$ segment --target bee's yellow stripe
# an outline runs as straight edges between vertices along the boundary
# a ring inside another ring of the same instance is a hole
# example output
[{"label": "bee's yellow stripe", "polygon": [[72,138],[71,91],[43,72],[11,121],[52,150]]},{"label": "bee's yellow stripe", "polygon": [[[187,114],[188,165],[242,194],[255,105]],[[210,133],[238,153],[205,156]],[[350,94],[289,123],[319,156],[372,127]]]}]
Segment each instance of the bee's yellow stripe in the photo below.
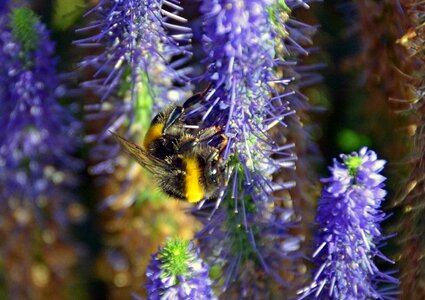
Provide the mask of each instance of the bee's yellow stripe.
[{"label": "bee's yellow stripe", "polygon": [[201,176],[201,171],[198,160],[195,158],[183,158],[186,166],[185,187],[185,196],[188,202],[193,203],[198,202],[204,198],[205,194],[202,186],[200,182]]},{"label": "bee's yellow stripe", "polygon": [[152,142],[157,139],[162,135],[162,132],[164,125],[163,123],[159,123],[151,126],[147,132],[144,139],[144,146],[146,150]]}]

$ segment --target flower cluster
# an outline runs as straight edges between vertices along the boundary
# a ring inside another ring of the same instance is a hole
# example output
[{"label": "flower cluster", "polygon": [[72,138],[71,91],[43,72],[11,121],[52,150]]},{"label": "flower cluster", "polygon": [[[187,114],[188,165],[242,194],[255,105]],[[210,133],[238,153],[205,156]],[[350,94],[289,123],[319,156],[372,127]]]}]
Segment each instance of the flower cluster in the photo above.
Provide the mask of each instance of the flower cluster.
[{"label": "flower cluster", "polygon": [[[167,104],[167,99],[175,100],[173,95],[166,95],[166,90],[173,81],[182,82],[186,79],[183,71],[176,71],[175,68],[185,63],[187,57],[169,66],[168,61],[173,56],[190,53],[184,45],[192,37],[190,28],[172,24],[167,19],[175,20],[179,22],[186,22],[185,19],[171,12],[167,11],[167,7],[172,10],[182,10],[179,6],[169,1],[145,0],[141,1],[129,0],[112,1],[108,0],[102,0],[92,11],[96,12],[98,18],[89,27],[80,29],[79,32],[95,29],[99,29],[98,33],[88,38],[76,41],[79,45],[87,47],[103,45],[104,51],[100,54],[82,61],[81,66],[94,66],[97,70],[94,77],[99,79],[88,82],[85,84],[99,90],[102,94],[102,99],[107,99],[110,94],[121,85],[123,80],[127,81],[129,89],[125,92],[130,92],[133,97],[137,96],[139,85],[150,83],[150,77],[154,75],[154,81],[156,85],[162,84],[165,90],[155,87],[155,93],[162,92],[154,95],[160,100],[154,104],[160,108]],[[167,28],[181,32],[173,36],[167,34]],[[99,76],[107,74],[104,78]],[[149,78],[141,78],[145,75]],[[158,82],[161,77],[162,81]]]},{"label": "flower cluster", "polygon": [[[385,215],[380,209],[381,204],[387,192],[382,188],[385,177],[380,174],[386,162],[378,159],[376,153],[363,147],[359,152],[341,156],[342,162],[335,160],[331,169],[332,176],[322,180],[326,185],[323,189],[317,212],[316,222],[320,227],[317,239],[317,250],[313,253],[314,262],[318,268],[314,275],[314,280],[312,284],[301,292],[300,300],[310,296],[320,299],[391,299],[396,293],[398,281],[386,273],[380,271],[375,264],[374,259],[378,257],[386,261],[390,261],[381,253],[377,245],[385,239],[381,233],[380,223],[385,219]],[[378,285],[381,281],[389,284],[383,290],[379,290]]]},{"label": "flower cluster", "polygon": [[[173,83],[183,86],[187,83],[186,73],[190,70],[183,67],[190,56],[188,41],[191,37],[191,29],[177,24],[187,21],[176,14],[182,8],[173,1],[143,0],[102,0],[90,13],[96,18],[88,27],[80,29],[79,32],[97,32],[92,36],[74,42],[83,47],[101,48],[101,53],[81,61],[81,67],[90,67],[96,70],[94,78],[84,83],[84,87],[96,93],[102,100],[97,103],[85,105],[89,120],[96,120],[104,123],[103,129],[86,137],[86,142],[96,142],[91,152],[91,157],[96,164],[90,168],[91,174],[112,174],[122,159],[119,146],[111,141],[109,130],[114,131],[122,130],[125,136],[135,141],[140,140],[143,132],[147,129],[152,113],[156,113],[167,105],[183,98],[186,89],[173,87]],[[128,185],[135,179],[130,176],[124,179],[122,190],[128,192]],[[113,196],[107,203],[113,203],[117,197]]]},{"label": "flower cluster", "polygon": [[0,97],[2,101],[0,108],[0,125],[3,129],[0,133],[0,163],[2,170],[0,177],[2,199],[26,199],[36,206],[46,198],[55,199],[54,205],[59,206],[65,204],[66,198],[65,188],[75,185],[73,173],[81,168],[81,163],[72,157],[78,146],[78,140],[77,135],[80,125],[73,117],[68,108],[61,105],[58,98],[64,96],[65,90],[61,84],[59,75],[56,69],[56,60],[54,56],[54,44],[50,41],[48,32],[45,27],[29,9],[19,8],[14,10],[10,17],[6,15],[0,16],[0,58],[2,62],[0,69]]},{"label": "flower cluster", "polygon": [[1,201],[0,252],[3,261],[1,271],[4,281],[8,283],[7,290],[1,290],[8,298],[23,299],[30,297],[51,298],[52,293],[59,298],[65,296],[67,284],[71,284],[70,271],[77,261],[78,252],[68,233],[68,224],[76,220],[69,215],[70,206],[81,208],[76,202],[71,192],[77,185],[77,174],[82,170],[82,163],[74,155],[80,145],[79,134],[80,124],[74,117],[74,105],[64,105],[60,102],[68,95],[61,76],[57,70],[57,61],[55,57],[55,45],[50,39],[48,30],[30,9],[19,7],[0,15],[0,127],[0,197]]},{"label": "flower cluster", "polygon": [[148,280],[146,284],[146,288],[148,292],[148,299],[154,300],[159,299],[167,300],[168,299],[196,299],[205,300],[216,299],[211,288],[211,281],[208,276],[209,271],[208,266],[199,258],[199,250],[194,248],[192,243],[176,239],[178,240],[169,240],[163,248],[160,248],[157,254],[153,255],[146,272]]},{"label": "flower cluster", "polygon": [[[391,123],[387,128],[360,122],[390,162],[414,148],[406,162],[389,166],[398,169],[391,181],[381,174],[387,163],[366,147],[334,160],[321,192],[315,164],[320,152],[312,136],[325,132],[315,128],[311,118],[318,105],[329,105],[332,94],[347,93],[336,79],[330,92],[310,86],[319,80],[312,39],[317,27],[305,24],[297,18],[317,19],[310,12],[294,13],[295,8],[308,8],[312,0],[200,0],[197,6],[180,0],[136,0],[54,1],[52,14],[44,9],[40,18],[24,5],[39,8],[43,0],[0,0],[0,269],[0,294],[12,299],[61,299],[89,295],[111,299],[132,298],[157,300],[202,299],[299,299],[395,300],[400,293],[404,298],[425,298],[425,222],[423,217],[425,149],[425,79],[425,2],[412,0],[356,1],[351,7],[357,9],[355,21],[359,54],[353,61],[367,64],[343,64],[365,78],[361,93],[350,93],[369,102],[356,102],[362,119]],[[388,189],[393,195],[392,181],[401,186],[400,201],[387,200],[399,218],[401,249],[395,248],[400,263],[402,284],[395,277],[394,262],[384,254],[393,246],[381,227],[388,218],[382,208]],[[58,69],[70,63],[56,59],[56,48],[42,19],[48,19],[63,42],[77,36],[76,49],[60,43],[57,52],[69,57],[78,51],[80,71],[62,75]],[[134,150],[140,164],[124,153],[109,131],[139,145],[145,135],[144,146]],[[67,79],[84,75],[78,94],[85,93],[80,103],[73,102]],[[68,31],[82,15],[77,7],[83,2],[96,2],[84,18],[84,28]],[[360,140],[351,143],[337,133],[340,150],[359,146]],[[391,120],[401,121],[409,130],[395,136]],[[166,193],[188,201],[170,201],[158,188],[150,188],[154,179]],[[188,98],[193,83],[209,87],[204,92]],[[327,18],[324,29],[339,29],[340,18]],[[83,139],[87,142],[87,175],[76,151],[84,156]],[[312,238],[315,201],[318,197],[316,236]],[[84,119],[88,132],[80,138],[82,126],[76,115]],[[339,63],[345,47],[337,47],[338,56],[329,57]],[[85,175],[88,183],[79,189],[79,175]],[[335,114],[329,126],[340,122],[342,114]],[[157,246],[172,235],[185,238],[168,240],[157,251]],[[327,5],[317,16],[330,16]],[[408,131],[410,144],[399,139]],[[87,246],[83,248],[73,240],[77,237]],[[313,239],[314,251],[304,249]],[[76,222],[85,220],[83,233]],[[101,212],[91,214],[100,202]],[[371,53],[380,53],[380,64]],[[393,111],[409,112],[394,117]],[[376,118],[374,112],[388,118]],[[336,149],[325,147],[328,154]],[[153,173],[151,178],[142,167]]]},{"label": "flower cluster", "polygon": [[223,155],[228,167],[228,186],[223,186],[219,197],[216,203],[206,203],[200,211],[193,211],[204,224],[204,228],[197,234],[203,254],[219,264],[223,274],[223,291],[237,281],[247,288],[245,294],[252,297],[255,289],[252,276],[246,276],[253,267],[276,279],[280,284],[286,284],[280,275],[286,269],[290,270],[299,255],[300,237],[291,235],[290,231],[294,224],[295,217],[290,203],[279,197],[276,192],[294,186],[294,181],[273,181],[271,175],[282,168],[294,168],[295,157],[291,150],[293,145],[289,143],[278,144],[269,131],[277,125],[287,127],[282,119],[294,113],[284,98],[295,94],[285,87],[293,78],[277,77],[273,70],[280,61],[276,55],[276,48],[280,41],[278,33],[270,20],[270,14],[277,13],[282,2],[254,0],[248,1],[203,1],[201,9],[204,15],[204,33],[205,51],[208,55],[206,60],[209,64],[207,73],[203,76],[212,86],[203,106],[197,107],[192,114],[200,116],[205,126],[216,126],[222,128],[228,139]]}]

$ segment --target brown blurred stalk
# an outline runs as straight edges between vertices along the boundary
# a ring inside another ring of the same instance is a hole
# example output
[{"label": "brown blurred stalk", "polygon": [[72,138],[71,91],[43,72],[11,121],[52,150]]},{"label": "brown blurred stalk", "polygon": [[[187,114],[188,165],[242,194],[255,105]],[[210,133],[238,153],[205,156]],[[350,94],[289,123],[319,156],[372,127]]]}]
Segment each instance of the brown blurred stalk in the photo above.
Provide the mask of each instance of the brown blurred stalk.
[{"label": "brown blurred stalk", "polygon": [[411,118],[405,114],[409,107],[406,101],[410,96],[410,91],[406,84],[409,76],[415,69],[415,65],[410,58],[400,46],[396,44],[397,39],[401,36],[408,26],[408,21],[397,2],[393,0],[374,1],[368,0],[354,1],[357,9],[358,17],[356,24],[359,30],[361,50],[359,56],[348,62],[347,66],[358,68],[362,75],[360,92],[364,92],[366,100],[362,112],[366,121],[363,128],[373,142],[375,148],[381,156],[389,161],[387,168],[390,175],[388,184],[390,190],[396,188],[398,182],[405,179],[407,164],[401,163],[411,148]]},{"label": "brown blurred stalk", "polygon": [[[293,234],[302,237],[305,242],[301,245],[301,252],[308,257],[311,249],[316,200],[319,194],[320,184],[317,174],[317,167],[322,157],[314,136],[315,126],[314,116],[317,112],[318,99],[309,99],[308,94],[315,91],[317,96],[317,85],[311,85],[320,81],[319,71],[315,61],[318,57],[308,49],[313,48],[313,38],[317,29],[313,26],[306,25],[298,27],[294,26],[301,34],[291,36],[305,51],[289,51],[291,44],[288,40],[278,44],[277,53],[283,60],[294,61],[298,62],[296,66],[280,66],[277,71],[278,77],[295,79],[283,90],[279,92],[283,94],[293,90],[294,95],[282,99],[288,101],[295,114],[289,116],[284,119],[287,128],[279,125],[272,129],[273,138],[281,145],[294,144],[293,152],[296,157],[295,168],[284,168],[275,175],[274,180],[293,181],[297,184],[289,189],[280,191],[278,196],[287,199],[286,204],[289,208],[293,209],[300,222],[298,227],[293,230]],[[296,274],[289,272],[282,274],[286,281],[290,282],[296,287],[307,281],[309,276],[308,268],[304,259],[292,263],[296,268]],[[311,10],[301,9],[296,9],[289,15],[281,15],[283,21],[289,18],[308,24],[314,24],[318,22]]]},{"label": "brown blurred stalk", "polygon": [[414,130],[414,147],[410,159],[412,170],[408,180],[404,187],[401,205],[403,209],[403,218],[400,230],[400,239],[402,250],[400,259],[401,275],[401,299],[425,299],[425,193],[425,70],[425,1],[402,0],[401,4],[405,13],[404,17],[408,25],[397,41],[403,48],[405,57],[416,67],[410,73],[408,88],[410,92],[408,100],[415,121],[412,126]]}]

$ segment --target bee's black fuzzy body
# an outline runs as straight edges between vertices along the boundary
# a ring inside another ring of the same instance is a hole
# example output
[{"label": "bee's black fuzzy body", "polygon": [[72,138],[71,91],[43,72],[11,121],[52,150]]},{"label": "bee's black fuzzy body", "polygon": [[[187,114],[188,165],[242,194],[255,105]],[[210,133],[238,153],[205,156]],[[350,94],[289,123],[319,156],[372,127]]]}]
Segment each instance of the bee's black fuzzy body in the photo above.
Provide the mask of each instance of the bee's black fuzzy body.
[{"label": "bee's black fuzzy body", "polygon": [[189,106],[188,101],[192,105],[197,98],[202,98],[205,93],[192,96],[182,106],[172,105],[167,108],[154,117],[144,139],[143,147],[137,145],[114,133],[113,134],[131,156],[152,173],[160,188],[168,195],[175,198],[193,203],[215,196],[219,186],[224,182],[224,167],[220,158],[222,150],[227,142],[227,139],[218,127],[198,129],[189,129],[185,127],[185,110]]}]

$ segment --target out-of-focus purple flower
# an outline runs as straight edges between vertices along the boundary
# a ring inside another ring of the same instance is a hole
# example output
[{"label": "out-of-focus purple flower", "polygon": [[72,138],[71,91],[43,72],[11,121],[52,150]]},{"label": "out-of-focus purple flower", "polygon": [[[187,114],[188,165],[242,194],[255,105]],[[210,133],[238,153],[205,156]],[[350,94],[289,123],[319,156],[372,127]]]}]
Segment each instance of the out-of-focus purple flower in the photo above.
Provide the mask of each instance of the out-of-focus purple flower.
[{"label": "out-of-focus purple flower", "polygon": [[0,2],[0,14],[2,14],[6,12],[7,10],[8,2],[10,1],[6,0],[4,0]]},{"label": "out-of-focus purple flower", "polygon": [[146,272],[147,279],[146,287],[148,294],[148,299],[154,300],[161,299],[198,299],[203,300],[216,299],[211,288],[212,282],[209,277],[209,269],[199,256],[199,250],[194,248],[192,243],[180,240],[169,240],[164,247],[159,249],[158,253],[153,255]]},{"label": "out-of-focus purple flower", "polygon": [[[105,125],[100,131],[86,136],[86,142],[95,143],[90,156],[95,163],[89,170],[93,174],[98,175],[113,174],[117,165],[126,161],[120,154],[120,146],[111,137],[109,130],[114,131],[122,130],[121,134],[136,142],[140,140],[150,123],[151,116],[169,104],[185,98],[187,89],[183,88],[187,83],[186,73],[191,69],[184,67],[190,56],[189,41],[192,35],[190,28],[178,25],[187,21],[177,14],[182,10],[177,1],[139,0],[103,0],[89,12],[96,19],[88,26],[79,30],[81,32],[95,32],[92,36],[75,42],[82,47],[93,47],[99,49],[99,54],[86,58],[81,63],[81,67],[89,67],[95,70],[93,78],[82,85],[97,94],[101,100],[85,106],[88,120],[99,120]],[[130,175],[123,179],[122,190],[128,192],[128,185],[133,181],[132,176],[133,172],[126,172]],[[115,202],[116,194],[105,200],[109,204]],[[132,192],[131,199],[127,203],[132,203],[134,196]]]},{"label": "out-of-focus purple flower", "polygon": [[23,8],[17,8],[9,15],[0,16],[0,96],[2,103],[0,107],[0,165],[1,169],[0,176],[1,195],[3,199],[19,201],[32,200],[32,205],[39,205],[47,199],[55,201],[50,205],[57,206],[63,205],[66,198],[66,188],[75,185],[73,173],[81,167],[81,163],[72,157],[79,145],[77,135],[80,125],[73,117],[69,107],[62,106],[59,102],[59,97],[63,97],[66,92],[60,81],[60,76],[56,69],[55,48],[45,27],[29,9]]},{"label": "out-of-focus purple flower", "polygon": [[[359,152],[355,152],[350,155],[341,155],[342,162],[335,160],[331,169],[332,176],[322,180],[326,185],[323,189],[317,212],[316,222],[320,226],[317,241],[317,250],[313,253],[314,262],[317,266],[313,281],[310,286],[301,291],[300,299],[310,298],[325,299],[393,299],[397,293],[398,281],[386,273],[380,271],[374,263],[376,257],[390,262],[377,247],[384,239],[381,233],[380,223],[385,219],[385,215],[380,209],[381,203],[386,195],[383,182],[387,179],[380,174],[385,164],[385,160],[379,160],[375,152],[362,147]],[[386,283],[381,291],[378,286],[379,283]]]},{"label": "out-of-focus purple flower", "polygon": [[[34,295],[44,298],[54,294],[59,298],[64,297],[66,286],[69,286],[71,270],[79,259],[80,249],[70,239],[67,231],[69,223],[75,221],[69,213],[72,205],[79,206],[71,192],[77,185],[76,176],[82,167],[82,163],[73,156],[80,145],[78,134],[80,123],[73,117],[74,109],[73,105],[61,105],[61,100],[65,100],[69,90],[65,88],[64,76],[57,71],[54,53],[55,47],[46,28],[32,11],[26,8],[16,8],[0,16],[0,169],[0,216],[2,223],[0,230],[1,239],[0,246],[0,255],[4,262],[1,267],[2,275],[6,283],[3,296],[12,299],[25,299]],[[47,274],[42,284],[37,284],[36,274]]]}]

